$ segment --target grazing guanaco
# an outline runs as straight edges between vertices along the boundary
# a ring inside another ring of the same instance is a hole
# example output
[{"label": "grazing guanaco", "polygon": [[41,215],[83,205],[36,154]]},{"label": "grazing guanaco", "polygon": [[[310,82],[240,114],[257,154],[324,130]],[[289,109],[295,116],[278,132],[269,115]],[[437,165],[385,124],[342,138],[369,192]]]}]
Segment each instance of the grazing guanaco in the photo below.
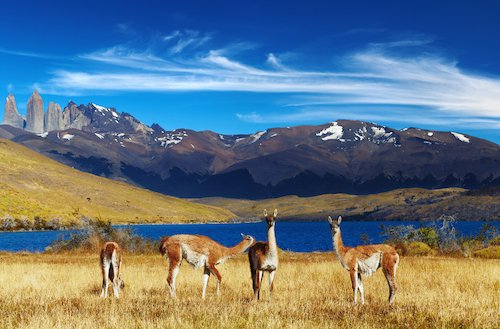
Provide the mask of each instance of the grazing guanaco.
[{"label": "grazing guanaco", "polygon": [[204,300],[206,293],[206,289],[210,274],[216,275],[217,281],[217,294],[220,295],[220,287],[222,278],[219,272],[215,266],[243,252],[256,241],[252,236],[242,234],[242,241],[233,247],[226,247],[211,239],[205,236],[197,235],[186,235],[182,234],[169,237],[165,237],[161,239],[159,250],[163,256],[167,256],[169,263],[169,267],[167,281],[170,291],[171,297],[175,299],[176,293],[175,282],[181,263],[183,259],[196,268],[204,268],[204,273],[202,279],[203,286],[202,291],[202,297]]},{"label": "grazing guanaco", "polygon": [[106,242],[103,246],[100,252],[100,263],[102,275],[102,286],[101,297],[107,297],[108,295],[109,281],[111,281],[113,286],[114,297],[119,299],[119,288],[124,289],[124,283],[121,277],[120,271],[122,262],[122,254],[121,250],[119,246],[116,242]]},{"label": "grazing guanaco", "polygon": [[369,276],[376,272],[381,266],[387,281],[389,289],[389,304],[393,303],[397,288],[396,283],[396,271],[399,261],[399,256],[393,247],[385,244],[365,245],[354,247],[348,247],[344,246],[341,235],[340,224],[342,220],[341,215],[334,221],[329,215],[328,220],[330,225],[334,248],[337,256],[340,262],[345,269],[349,271],[352,284],[352,288],[354,293],[354,304],[357,303],[357,293],[359,290],[361,302],[364,305],[364,291],[361,279],[361,274]]},{"label": "grazing guanaco", "polygon": [[264,272],[269,272],[270,299],[272,299],[274,277],[279,264],[277,244],[275,234],[275,223],[278,212],[276,208],[273,214],[269,215],[265,209],[264,212],[264,216],[267,223],[267,242],[258,242],[249,248],[248,254],[253,287],[254,295],[254,299],[260,299],[260,290]]}]

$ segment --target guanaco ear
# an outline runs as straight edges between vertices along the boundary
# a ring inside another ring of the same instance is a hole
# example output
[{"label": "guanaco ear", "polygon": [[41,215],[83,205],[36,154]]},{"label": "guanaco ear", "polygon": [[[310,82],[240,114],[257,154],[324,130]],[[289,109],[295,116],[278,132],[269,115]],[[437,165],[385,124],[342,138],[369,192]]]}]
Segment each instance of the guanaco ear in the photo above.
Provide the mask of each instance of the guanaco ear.
[{"label": "guanaco ear", "polygon": [[342,216],[339,216],[337,220],[337,224],[338,222],[339,226],[342,220]]},{"label": "guanaco ear", "polygon": [[331,225],[333,222],[333,220],[331,216],[328,216],[328,221]]},{"label": "guanaco ear", "polygon": [[246,236],[242,233],[240,233],[242,237],[242,238],[246,238]]},{"label": "guanaco ear", "polygon": [[267,214],[267,209],[264,209],[264,216],[267,217],[268,213]]},{"label": "guanaco ear", "polygon": [[273,216],[276,217],[277,217],[278,211],[279,210],[275,209],[274,212]]}]

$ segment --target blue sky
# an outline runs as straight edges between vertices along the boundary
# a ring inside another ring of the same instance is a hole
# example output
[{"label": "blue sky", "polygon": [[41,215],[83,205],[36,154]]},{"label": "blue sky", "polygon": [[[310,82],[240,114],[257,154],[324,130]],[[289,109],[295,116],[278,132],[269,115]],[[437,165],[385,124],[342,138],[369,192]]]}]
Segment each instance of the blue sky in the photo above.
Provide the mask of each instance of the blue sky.
[{"label": "blue sky", "polygon": [[64,106],[70,100],[80,103],[92,102],[130,113],[148,124],[156,122],[168,129],[187,128],[225,133],[249,133],[272,127],[323,123],[340,119],[355,119],[374,122],[396,128],[413,127],[457,131],[500,142],[500,16],[500,3],[493,1],[309,1],[76,1],[12,1],[2,4],[0,26],[0,86],[6,96],[10,91],[15,95],[21,113],[25,112],[27,99],[35,87],[40,90],[46,106],[51,99]]}]

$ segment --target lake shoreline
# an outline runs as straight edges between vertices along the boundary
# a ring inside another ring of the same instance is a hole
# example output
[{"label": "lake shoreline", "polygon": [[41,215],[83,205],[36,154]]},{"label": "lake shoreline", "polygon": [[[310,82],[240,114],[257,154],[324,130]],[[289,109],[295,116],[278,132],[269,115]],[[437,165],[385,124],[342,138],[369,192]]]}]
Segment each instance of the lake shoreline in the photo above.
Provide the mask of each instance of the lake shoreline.
[{"label": "lake shoreline", "polygon": [[[112,227],[126,228],[130,226],[157,226],[170,225],[174,226],[179,225],[217,225],[240,224],[250,224],[262,222],[265,220],[255,218],[257,219],[252,219],[237,221],[232,221],[194,222],[173,222],[149,223],[145,222],[139,223],[112,223]],[[439,221],[439,219],[431,220],[421,220],[417,221],[411,220],[375,219],[346,218],[351,222],[366,222],[383,223],[385,222],[410,223],[414,224],[415,222],[423,224],[428,224]],[[11,230],[13,231],[0,230],[0,234],[5,233],[54,232],[65,232],[78,231],[83,229],[83,227],[79,228],[58,229],[52,230],[45,229],[35,230]],[[308,219],[292,219],[284,217],[286,218],[279,219],[279,222],[286,223],[317,223],[326,222],[326,219],[322,220]],[[481,222],[484,223],[500,223],[500,219],[496,220],[487,219],[483,220],[479,219],[477,220],[457,220],[454,222],[463,223]]]},{"label": "lake shoreline", "polygon": [[[236,245],[241,239],[240,233],[253,236],[259,241],[267,241],[265,222],[260,222],[218,223],[202,224],[198,223],[180,224],[141,224],[113,225],[115,229],[131,229],[133,235],[149,241],[156,241],[165,236],[170,236],[178,234],[188,234],[205,235],[226,246]],[[297,252],[328,251],[332,249],[331,233],[327,221],[316,222],[306,221],[276,221],[276,233],[278,244],[282,249]],[[388,227],[401,226],[412,226],[416,228],[433,225],[433,222],[397,221],[352,221],[344,220],[343,225],[343,238],[347,246],[354,246],[369,243],[383,243],[388,237],[383,233]],[[24,250],[42,252],[56,240],[67,240],[70,236],[83,231],[75,230],[61,230],[57,231],[28,231],[0,232],[0,250],[13,251]],[[485,224],[494,226],[500,231],[500,222],[482,222],[458,221],[453,224],[459,234],[465,237],[477,234]]]}]

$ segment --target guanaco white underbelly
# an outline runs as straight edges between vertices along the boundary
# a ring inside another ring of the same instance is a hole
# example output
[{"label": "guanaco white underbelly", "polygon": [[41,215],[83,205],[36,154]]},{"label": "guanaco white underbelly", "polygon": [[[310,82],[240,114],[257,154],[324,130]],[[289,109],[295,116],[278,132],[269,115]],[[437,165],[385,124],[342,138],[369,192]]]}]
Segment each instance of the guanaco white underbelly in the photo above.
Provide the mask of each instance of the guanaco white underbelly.
[{"label": "guanaco white underbelly", "polygon": [[181,244],[182,250],[182,257],[191,265],[196,268],[201,268],[206,266],[208,258],[207,255],[200,253],[194,251],[185,244]]}]

